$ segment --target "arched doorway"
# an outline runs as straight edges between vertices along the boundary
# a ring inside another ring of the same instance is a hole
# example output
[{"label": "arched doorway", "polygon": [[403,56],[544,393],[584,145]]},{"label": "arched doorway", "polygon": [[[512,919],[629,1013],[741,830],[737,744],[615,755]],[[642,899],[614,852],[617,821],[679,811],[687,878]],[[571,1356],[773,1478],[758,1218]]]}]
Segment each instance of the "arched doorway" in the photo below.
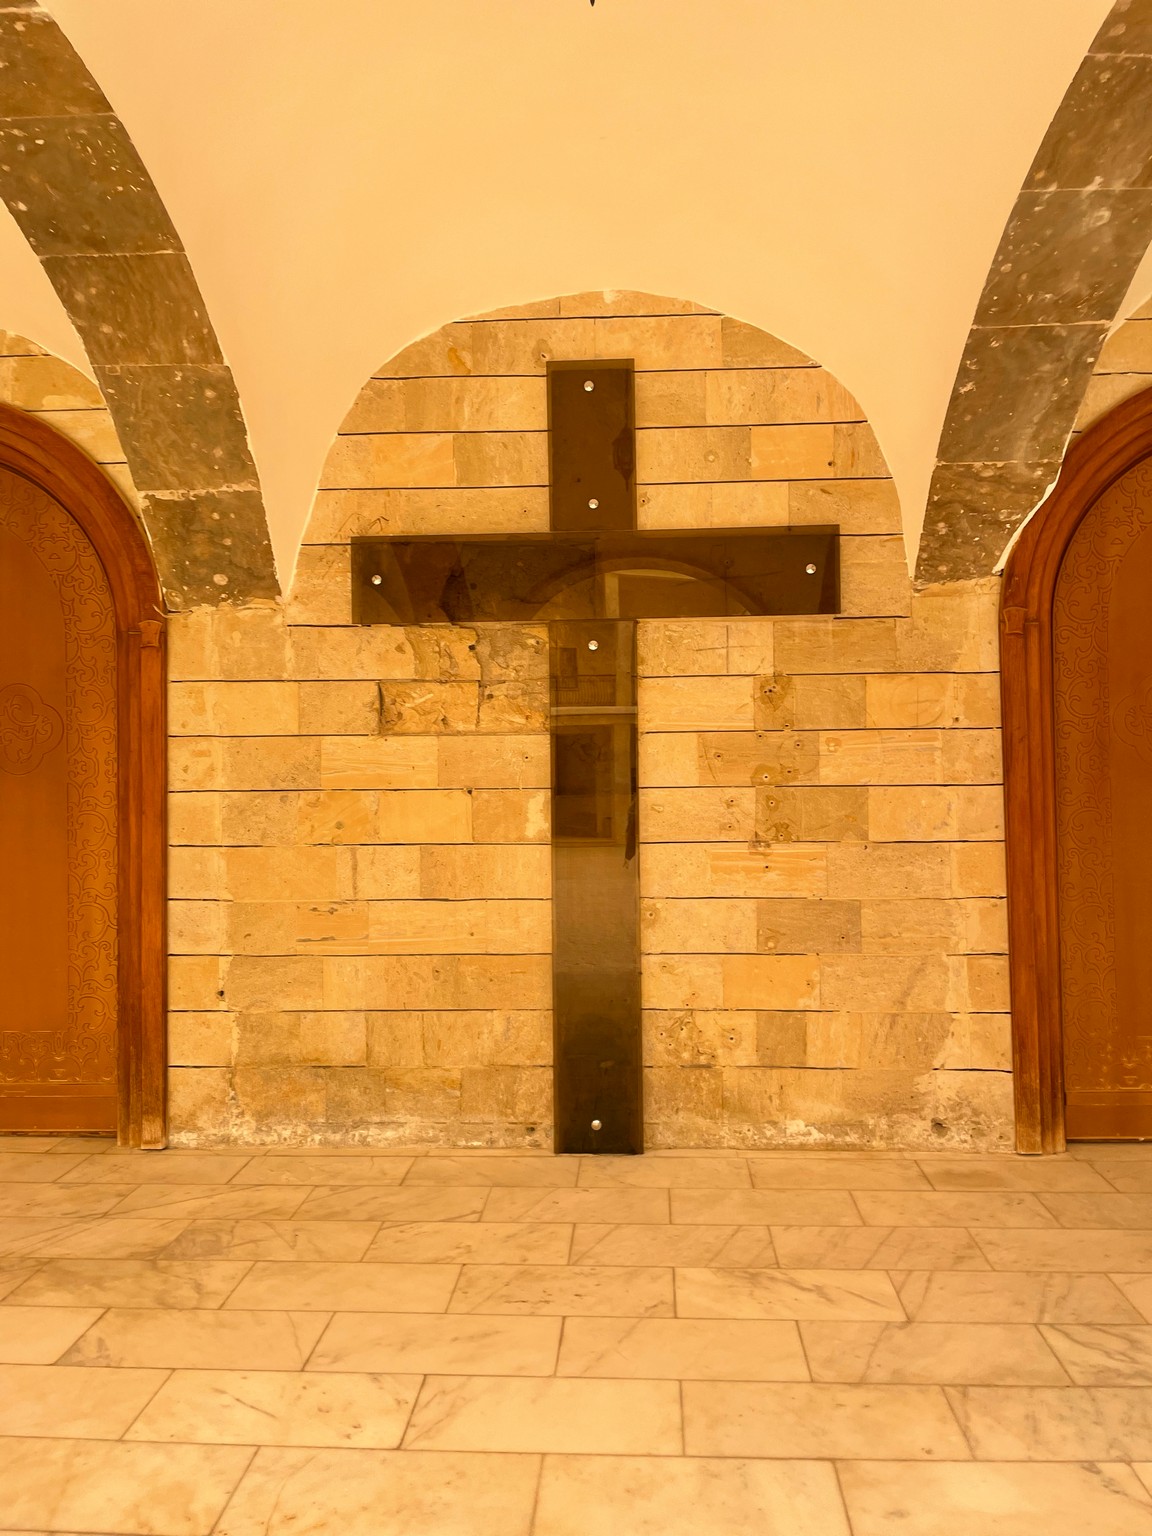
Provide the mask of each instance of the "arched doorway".
[{"label": "arched doorway", "polygon": [[1152,882],[1147,875],[1152,828],[1152,397],[1152,390],[1121,404],[1072,447],[1052,497],[1024,531],[1008,562],[1001,613],[1010,942],[1018,1148],[1027,1152],[1061,1151],[1066,1139],[1152,1138]]},{"label": "arched doorway", "polygon": [[44,423],[0,405],[0,870],[0,952],[4,991],[0,1037],[0,1132],[116,1132],[123,1145],[162,1146],[165,1133],[165,818],[164,627],[159,588],[145,539],[132,515],[97,466]]}]

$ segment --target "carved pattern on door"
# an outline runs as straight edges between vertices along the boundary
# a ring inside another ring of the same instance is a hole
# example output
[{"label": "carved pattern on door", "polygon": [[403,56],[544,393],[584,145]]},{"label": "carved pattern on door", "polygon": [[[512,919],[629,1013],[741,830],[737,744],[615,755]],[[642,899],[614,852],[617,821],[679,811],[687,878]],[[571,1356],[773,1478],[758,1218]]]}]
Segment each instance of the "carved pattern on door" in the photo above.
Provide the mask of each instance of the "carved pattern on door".
[{"label": "carved pattern on door", "polygon": [[7,472],[0,477],[0,523],[30,548],[54,583],[64,621],[66,654],[66,712],[64,742],[68,765],[68,1015],[60,1029],[0,1030],[0,1082],[102,1083],[116,1080],[118,810],[117,787],[117,652],[114,608],[108,582],[98,556],[82,529],[49,495],[20,477]]},{"label": "carved pattern on door", "polygon": [[1057,582],[1053,612],[1057,838],[1061,976],[1066,1074],[1069,1087],[1105,1089],[1126,1079],[1147,1077],[1149,1064],[1136,1049],[1137,1038],[1130,1030],[1118,1028],[1115,959],[1116,924],[1109,738],[1112,730],[1149,756],[1149,700],[1135,696],[1115,701],[1109,695],[1109,620],[1113,588],[1124,560],[1138,537],[1152,526],[1152,460],[1136,465],[1102,495],[1083,518],[1066,552]]},{"label": "carved pattern on door", "polygon": [[48,754],[58,746],[63,736],[63,722],[59,713],[43,699],[35,688],[24,684],[10,684],[0,690],[0,770],[16,775],[34,771]]}]

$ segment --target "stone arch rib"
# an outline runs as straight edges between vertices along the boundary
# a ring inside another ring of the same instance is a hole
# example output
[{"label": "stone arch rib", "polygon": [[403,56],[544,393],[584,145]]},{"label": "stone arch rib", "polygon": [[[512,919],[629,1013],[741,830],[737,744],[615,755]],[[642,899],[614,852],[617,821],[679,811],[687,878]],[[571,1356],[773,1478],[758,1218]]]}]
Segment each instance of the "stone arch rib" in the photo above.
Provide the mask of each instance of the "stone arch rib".
[{"label": "stone arch rib", "polygon": [[124,447],[167,603],[174,608],[276,597],[278,588],[262,496],[232,373],[224,360],[196,280],[172,221],[124,126],[55,20],[34,4],[0,0],[0,193],[49,277],[85,347]]},{"label": "stone arch rib", "polygon": [[1013,533],[1053,484],[1101,346],[1152,236],[1152,0],[1116,0],[1059,105],[1012,210],[986,280],[950,399],[932,478],[917,565],[917,580],[923,584],[964,579],[992,573]]}]

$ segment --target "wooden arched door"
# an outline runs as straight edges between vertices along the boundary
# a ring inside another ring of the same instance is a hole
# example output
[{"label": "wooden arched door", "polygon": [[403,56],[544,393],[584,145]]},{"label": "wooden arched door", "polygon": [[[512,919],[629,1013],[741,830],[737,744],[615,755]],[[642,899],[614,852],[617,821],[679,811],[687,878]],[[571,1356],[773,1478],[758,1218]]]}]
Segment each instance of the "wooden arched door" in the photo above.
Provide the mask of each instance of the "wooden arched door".
[{"label": "wooden arched door", "polygon": [[52,429],[10,408],[0,407],[0,1065],[0,1132],[116,1132],[125,1144],[158,1145],[164,1140],[164,791],[163,628],[159,591],[144,537],[134,518],[96,466]]},{"label": "wooden arched door", "polygon": [[1009,560],[1004,593],[1002,634],[1010,933],[1018,1143],[1022,1151],[1059,1151],[1066,1137],[1088,1139],[1152,1138],[1152,395],[1151,391],[1121,405],[1074,445],[1052,496],[1026,528]]}]

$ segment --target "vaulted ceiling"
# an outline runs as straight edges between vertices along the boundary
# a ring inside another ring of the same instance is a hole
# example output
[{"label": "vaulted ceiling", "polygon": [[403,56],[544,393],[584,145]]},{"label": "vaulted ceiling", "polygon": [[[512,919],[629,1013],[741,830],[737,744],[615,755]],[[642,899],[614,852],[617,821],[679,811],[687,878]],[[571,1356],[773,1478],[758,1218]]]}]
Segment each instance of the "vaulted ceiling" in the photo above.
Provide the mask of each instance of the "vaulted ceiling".
[{"label": "vaulted ceiling", "polygon": [[[349,403],[378,361],[452,318],[555,293],[617,287],[681,295],[751,321],[817,357],[854,391],[870,417],[896,478],[914,551],[958,367],[999,241],[1036,153],[1111,5],[1104,0],[597,0],[253,0],[48,0],[47,6],[125,127],[180,238],[244,410],[281,577],[290,571],[326,450]],[[84,346],[16,223],[0,210],[0,328],[19,331],[90,370]],[[1119,314],[1146,298],[1152,271],[1141,267]]]}]

